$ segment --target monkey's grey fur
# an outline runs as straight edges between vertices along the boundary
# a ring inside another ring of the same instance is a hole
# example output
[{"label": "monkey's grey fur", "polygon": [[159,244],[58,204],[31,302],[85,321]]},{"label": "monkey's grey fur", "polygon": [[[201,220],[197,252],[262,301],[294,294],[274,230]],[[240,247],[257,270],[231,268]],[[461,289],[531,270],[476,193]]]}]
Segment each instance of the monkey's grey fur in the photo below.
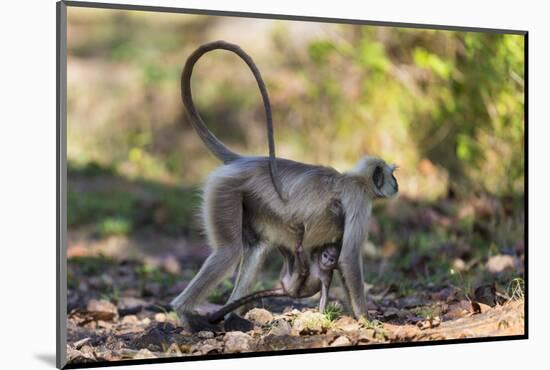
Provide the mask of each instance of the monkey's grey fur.
[{"label": "monkey's grey fur", "polygon": [[[250,294],[227,304],[209,316],[210,323],[216,323],[220,321],[230,312],[248,303],[262,298],[273,297],[282,297],[301,298],[310,297],[321,291],[319,307],[319,312],[324,312],[328,298],[329,290],[332,279],[333,271],[337,266],[340,244],[335,242],[312,251],[311,256],[305,256],[307,262],[307,266],[298,260],[296,255],[283,248],[282,252],[285,259],[283,269],[281,275],[281,287],[279,288],[264,290]],[[307,271],[303,270],[307,267]]]},{"label": "monkey's grey fur", "polygon": [[[394,196],[399,189],[393,173],[395,166],[386,164],[382,159],[364,156],[350,172],[340,173],[332,168],[307,164],[271,157],[245,157],[236,155],[211,173],[204,187],[202,214],[209,244],[213,250],[189,285],[171,303],[182,321],[207,294],[216,285],[240,263],[235,285],[229,301],[233,301],[247,294],[268,251],[274,247],[286,249],[293,253],[296,239],[294,225],[304,225],[303,247],[305,251],[342,239],[342,246],[338,266],[351,307],[356,317],[367,316],[367,304],[364,289],[361,253],[361,247],[367,238],[367,227],[374,198]],[[194,54],[196,59],[187,62],[182,77],[182,95],[190,117],[198,116],[192,104],[190,89],[187,83],[191,73],[187,66],[192,66],[198,57]],[[192,124],[211,151],[219,150],[221,144],[200,120]],[[280,193],[273,185],[273,160],[278,168],[277,179],[280,188]]]}]

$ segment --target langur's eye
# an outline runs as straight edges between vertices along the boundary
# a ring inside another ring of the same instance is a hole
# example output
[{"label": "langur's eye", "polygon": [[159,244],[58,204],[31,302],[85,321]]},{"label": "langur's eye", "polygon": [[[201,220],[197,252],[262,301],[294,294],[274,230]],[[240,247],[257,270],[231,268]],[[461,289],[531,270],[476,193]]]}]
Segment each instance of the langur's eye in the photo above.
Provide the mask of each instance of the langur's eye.
[{"label": "langur's eye", "polygon": [[382,169],[380,166],[377,166],[374,171],[373,176],[373,181],[377,188],[378,186],[379,190],[382,186],[384,181],[384,177]]}]

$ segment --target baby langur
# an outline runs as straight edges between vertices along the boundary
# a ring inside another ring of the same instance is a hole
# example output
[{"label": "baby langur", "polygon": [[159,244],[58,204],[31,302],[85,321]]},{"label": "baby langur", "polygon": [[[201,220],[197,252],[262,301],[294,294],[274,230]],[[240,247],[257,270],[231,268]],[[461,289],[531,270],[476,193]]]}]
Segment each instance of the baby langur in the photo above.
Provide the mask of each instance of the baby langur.
[{"label": "baby langur", "polygon": [[[286,249],[281,250],[285,259],[279,288],[260,291],[245,296],[227,304],[214,313],[208,316],[209,322],[214,324],[222,321],[227,314],[239,307],[248,303],[262,298],[273,297],[280,297],[303,298],[310,297],[321,291],[319,306],[319,312],[324,312],[328,298],[329,289],[331,282],[334,270],[337,266],[340,244],[330,244],[313,251],[310,260],[304,264],[308,256],[302,255],[303,260],[299,261],[298,255],[295,256]],[[307,272],[303,269],[307,267]]]}]

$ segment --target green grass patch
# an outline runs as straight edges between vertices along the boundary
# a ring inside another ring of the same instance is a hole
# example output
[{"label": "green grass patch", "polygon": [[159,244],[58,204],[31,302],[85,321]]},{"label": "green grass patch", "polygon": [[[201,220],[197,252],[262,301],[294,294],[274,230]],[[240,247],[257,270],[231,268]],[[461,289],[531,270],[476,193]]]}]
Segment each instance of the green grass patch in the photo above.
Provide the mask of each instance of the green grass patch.
[{"label": "green grass patch", "polygon": [[332,322],[339,318],[342,314],[343,310],[343,307],[339,304],[335,302],[332,302],[328,304],[323,313],[324,317],[328,320]]}]

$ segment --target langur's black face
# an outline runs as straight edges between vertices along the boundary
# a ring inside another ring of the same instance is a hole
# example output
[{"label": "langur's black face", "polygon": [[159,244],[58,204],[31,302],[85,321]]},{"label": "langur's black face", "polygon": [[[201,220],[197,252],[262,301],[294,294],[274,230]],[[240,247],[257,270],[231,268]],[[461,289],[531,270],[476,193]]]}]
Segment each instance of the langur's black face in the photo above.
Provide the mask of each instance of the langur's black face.
[{"label": "langur's black face", "polygon": [[378,196],[384,198],[388,198],[394,196],[398,191],[398,184],[394,174],[396,167],[395,165],[389,165],[385,164],[380,164],[375,167],[372,177],[373,182],[376,188],[376,192]]},{"label": "langur's black face", "polygon": [[323,269],[328,270],[334,269],[337,265],[339,252],[337,248],[335,247],[327,247],[321,252],[320,264]]},{"label": "langur's black face", "polygon": [[376,157],[364,156],[349,173],[366,178],[368,187],[371,191],[369,195],[380,198],[388,198],[394,196],[398,191],[398,184],[394,174],[396,167],[395,165],[389,165],[383,160]]}]

